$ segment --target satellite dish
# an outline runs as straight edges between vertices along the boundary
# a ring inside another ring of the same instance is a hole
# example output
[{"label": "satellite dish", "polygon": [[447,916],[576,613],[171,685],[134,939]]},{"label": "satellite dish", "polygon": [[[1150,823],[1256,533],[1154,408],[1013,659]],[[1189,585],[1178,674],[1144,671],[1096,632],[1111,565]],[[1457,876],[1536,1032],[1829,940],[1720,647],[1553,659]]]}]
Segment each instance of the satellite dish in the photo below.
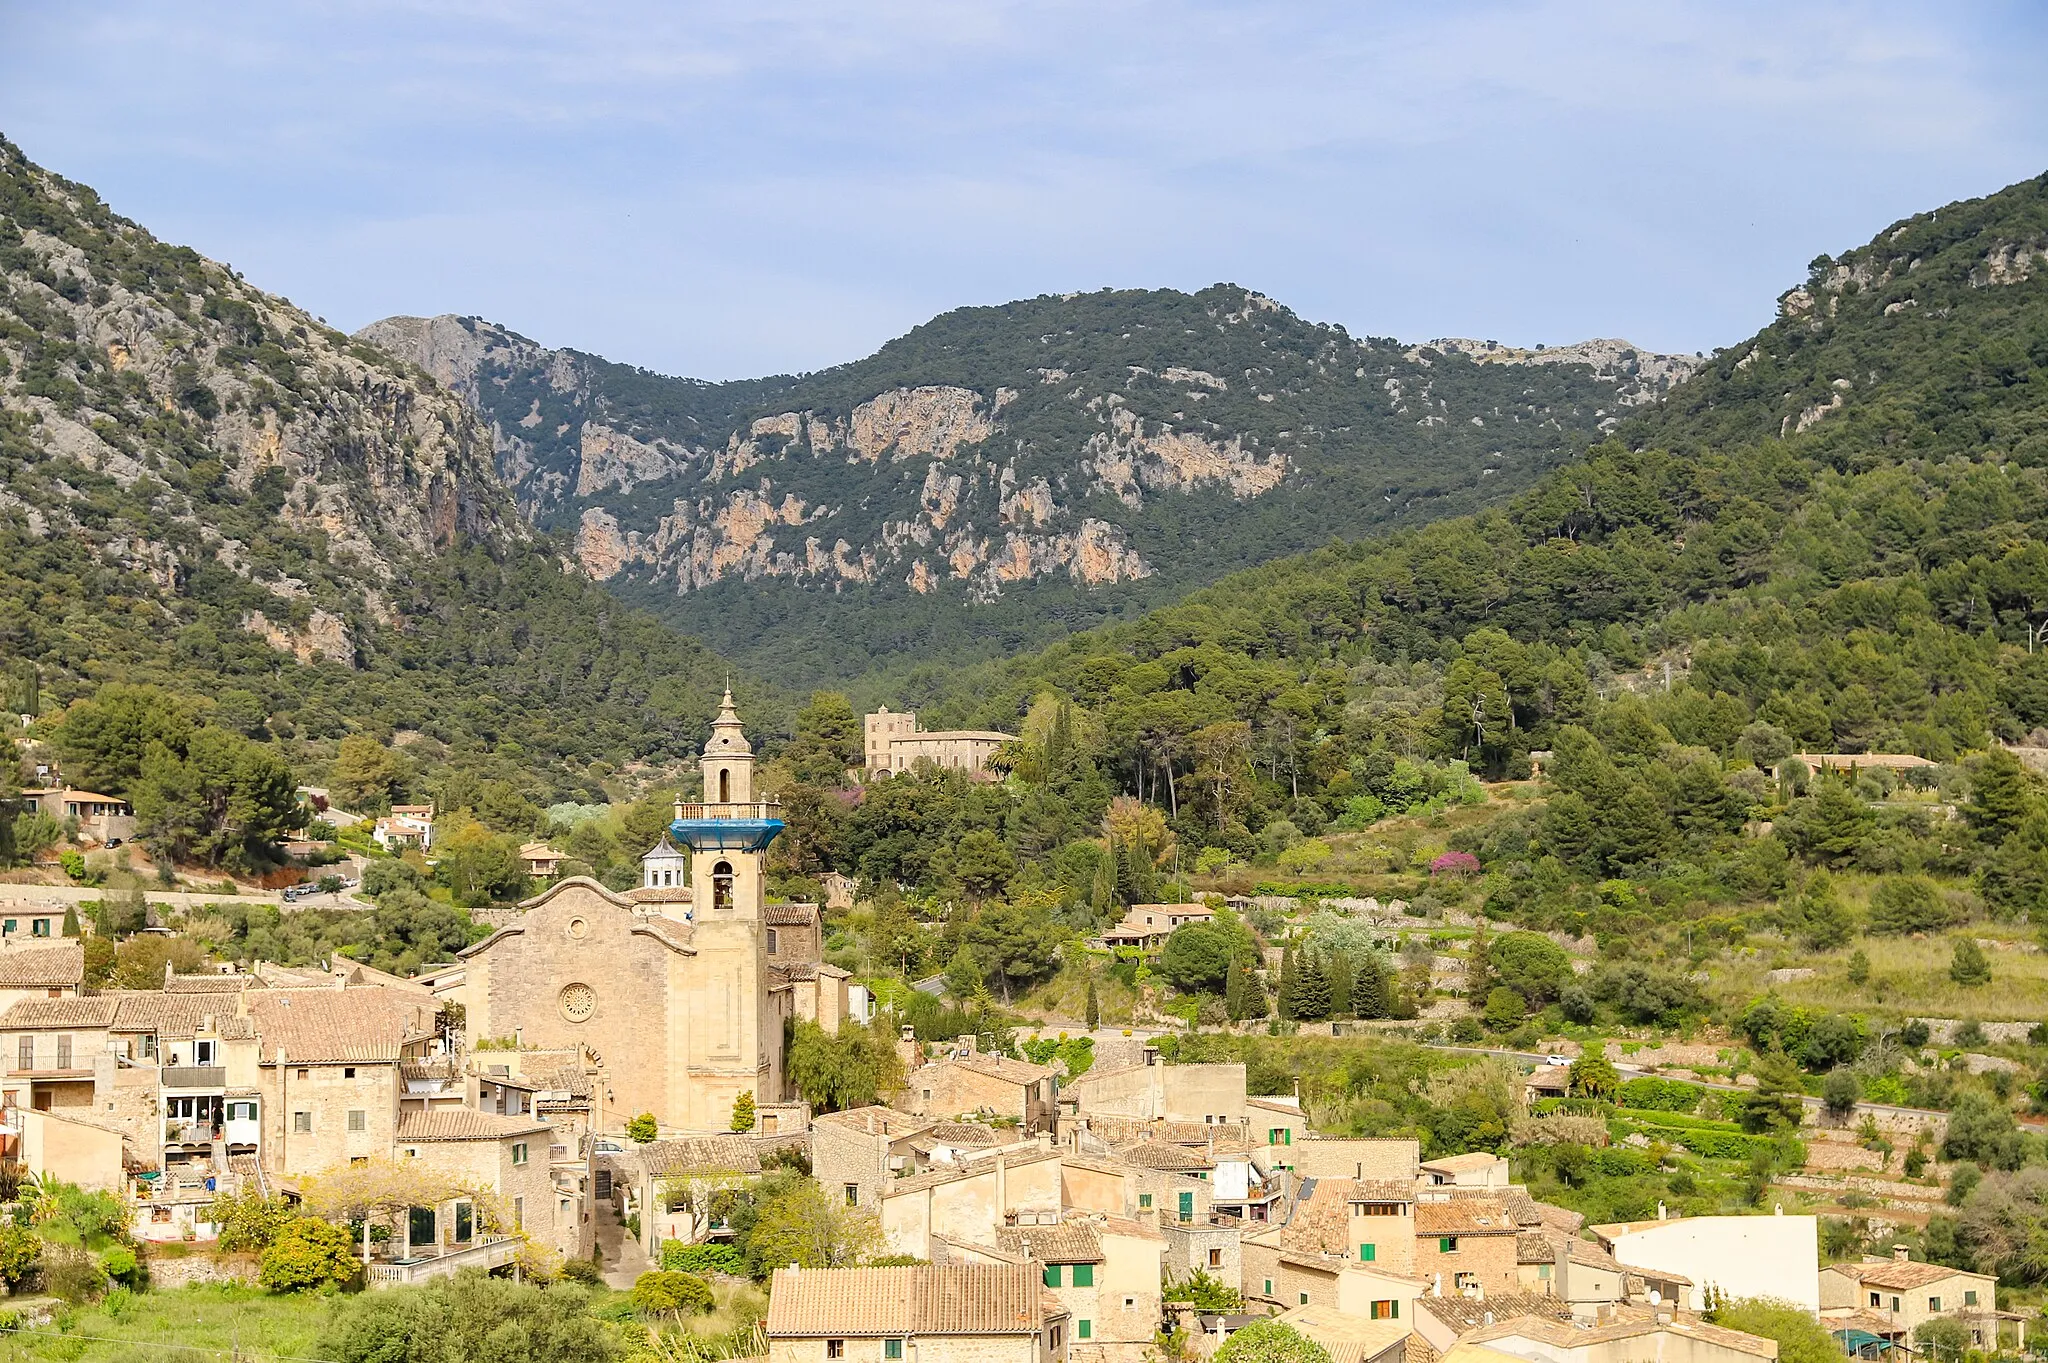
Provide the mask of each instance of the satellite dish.
[{"label": "satellite dish", "polygon": [[1662,1299],[1659,1290],[1653,1289],[1648,1294],[1648,1301],[1653,1307],[1661,1304]]}]

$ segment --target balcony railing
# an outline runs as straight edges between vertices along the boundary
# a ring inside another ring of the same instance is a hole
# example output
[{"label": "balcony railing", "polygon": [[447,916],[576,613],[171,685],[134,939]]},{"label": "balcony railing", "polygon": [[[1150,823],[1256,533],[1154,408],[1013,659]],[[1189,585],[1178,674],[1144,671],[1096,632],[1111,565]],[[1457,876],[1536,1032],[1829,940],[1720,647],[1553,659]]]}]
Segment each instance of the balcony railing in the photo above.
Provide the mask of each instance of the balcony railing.
[{"label": "balcony railing", "polygon": [[481,1236],[470,1243],[441,1249],[434,1247],[417,1247],[412,1257],[403,1260],[373,1261],[367,1268],[367,1282],[372,1287],[414,1284],[436,1277],[449,1276],[465,1268],[492,1269],[512,1262],[517,1253],[519,1241],[504,1236]]},{"label": "balcony railing", "polygon": [[685,821],[708,820],[758,820],[781,819],[783,810],[777,801],[743,803],[683,803],[676,806],[678,818]]},{"label": "balcony railing", "polygon": [[162,1071],[162,1086],[167,1089],[216,1089],[225,1087],[225,1066],[165,1066]]}]

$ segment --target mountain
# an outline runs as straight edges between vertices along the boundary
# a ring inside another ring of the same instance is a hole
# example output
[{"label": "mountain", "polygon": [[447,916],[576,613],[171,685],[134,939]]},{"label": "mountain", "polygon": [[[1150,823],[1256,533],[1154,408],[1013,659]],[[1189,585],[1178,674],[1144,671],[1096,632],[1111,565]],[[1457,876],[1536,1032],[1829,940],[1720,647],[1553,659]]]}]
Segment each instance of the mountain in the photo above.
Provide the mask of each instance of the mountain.
[{"label": "mountain", "polygon": [[1815,263],[1811,279],[1783,295],[1779,319],[1619,426],[1613,437],[1497,508],[1277,561],[1232,577],[1134,621],[1082,633],[1037,652],[954,674],[908,696],[933,723],[1011,724],[1037,694],[1053,690],[1094,711],[1116,742],[1123,784],[1177,762],[1185,782],[1213,725],[1242,724],[1267,773],[1300,769],[1311,791],[1371,747],[1467,757],[1505,771],[1605,697],[1643,694],[1664,735],[1732,757],[1746,726],[1762,722],[1806,751],[1904,751],[1947,762],[1994,741],[2048,743],[2048,655],[2039,626],[2048,609],[2048,175],[1892,225],[1865,246]]},{"label": "mountain", "polygon": [[1229,571],[1327,541],[1470,510],[1511,494],[1688,373],[1695,362],[1605,341],[1548,353],[1459,340],[1412,347],[1308,322],[1259,294],[1223,284],[1199,292],[1105,291],[950,311],[860,361],[815,374],[713,384],[661,376],[574,351],[553,350],[477,318],[387,318],[356,336],[422,368],[463,396],[492,428],[499,470],[536,526],[571,536],[577,560],[592,577],[756,667],[816,677],[853,675],[878,666],[1001,654],[1171,597]]},{"label": "mountain", "polygon": [[583,763],[685,749],[727,668],[708,652],[598,590],[526,524],[495,472],[491,437],[462,403],[417,370],[338,332],[189,248],[167,245],[109,209],[91,190],[45,171],[0,139],[0,655],[18,688],[60,704],[109,680],[152,682],[231,701],[243,726],[318,742],[357,728],[402,732],[474,752],[493,745],[561,763],[574,789]]}]

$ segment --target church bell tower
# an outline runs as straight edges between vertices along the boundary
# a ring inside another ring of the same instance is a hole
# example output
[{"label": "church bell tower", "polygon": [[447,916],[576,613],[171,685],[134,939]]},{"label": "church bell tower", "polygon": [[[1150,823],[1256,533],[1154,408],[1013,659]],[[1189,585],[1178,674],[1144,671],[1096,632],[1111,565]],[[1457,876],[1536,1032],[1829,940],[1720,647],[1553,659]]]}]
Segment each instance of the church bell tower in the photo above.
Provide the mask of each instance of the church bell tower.
[{"label": "church bell tower", "polygon": [[784,828],[777,801],[756,801],[753,788],[754,757],[728,687],[700,760],[704,796],[699,803],[677,802],[670,833],[678,845],[690,848],[695,922],[761,921],[765,898],[764,860],[767,847]]}]

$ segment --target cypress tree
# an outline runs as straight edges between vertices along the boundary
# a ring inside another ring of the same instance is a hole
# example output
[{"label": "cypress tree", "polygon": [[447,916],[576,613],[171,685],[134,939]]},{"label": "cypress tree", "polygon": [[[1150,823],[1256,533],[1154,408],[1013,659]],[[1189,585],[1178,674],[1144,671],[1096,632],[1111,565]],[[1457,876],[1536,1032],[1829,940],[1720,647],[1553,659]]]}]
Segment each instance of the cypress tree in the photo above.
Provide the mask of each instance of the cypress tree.
[{"label": "cypress tree", "polygon": [[1328,1019],[1331,1011],[1331,993],[1329,980],[1318,957],[1310,954],[1302,964],[1298,974],[1294,1003],[1294,1014],[1299,1020],[1318,1021]]},{"label": "cypress tree", "polygon": [[1278,1015],[1283,1020],[1291,1020],[1297,1017],[1296,1006],[1296,997],[1298,986],[1298,968],[1296,950],[1291,946],[1284,948],[1278,1002]]},{"label": "cypress tree", "polygon": [[1085,1023],[1088,1030],[1092,1032],[1100,1027],[1100,1012],[1096,980],[1091,976],[1087,982],[1085,1002]]},{"label": "cypress tree", "polygon": [[1241,988],[1241,1004],[1244,1018],[1257,1019],[1266,1017],[1269,1011],[1267,997],[1259,976],[1248,961],[1241,963],[1243,982]]},{"label": "cypress tree", "polygon": [[1329,982],[1331,1001],[1330,1016],[1334,1018],[1353,1016],[1353,966],[1349,957],[1341,952],[1332,952],[1323,958],[1323,968]]},{"label": "cypress tree", "polygon": [[1242,1021],[1245,1015],[1243,1008],[1244,986],[1244,971],[1241,957],[1233,957],[1227,970],[1225,990],[1225,1005],[1227,1017],[1233,1022]]},{"label": "cypress tree", "polygon": [[1376,953],[1366,955],[1360,962],[1353,982],[1351,1002],[1354,1014],[1359,1018],[1383,1018],[1389,1014],[1389,986],[1387,965]]}]

